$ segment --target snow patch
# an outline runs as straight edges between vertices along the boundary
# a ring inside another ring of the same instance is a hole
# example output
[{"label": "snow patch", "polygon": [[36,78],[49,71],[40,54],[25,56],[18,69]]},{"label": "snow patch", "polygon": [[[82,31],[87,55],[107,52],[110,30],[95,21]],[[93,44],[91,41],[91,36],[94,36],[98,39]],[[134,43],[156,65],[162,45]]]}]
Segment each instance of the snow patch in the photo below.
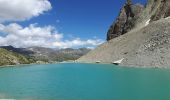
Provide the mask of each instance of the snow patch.
[{"label": "snow patch", "polygon": [[166,17],[165,19],[170,19],[170,17]]},{"label": "snow patch", "polygon": [[113,64],[121,64],[124,59],[124,58],[121,59],[117,61],[114,61]]},{"label": "snow patch", "polygon": [[145,26],[149,25],[151,19],[150,18],[147,22],[146,20]]}]

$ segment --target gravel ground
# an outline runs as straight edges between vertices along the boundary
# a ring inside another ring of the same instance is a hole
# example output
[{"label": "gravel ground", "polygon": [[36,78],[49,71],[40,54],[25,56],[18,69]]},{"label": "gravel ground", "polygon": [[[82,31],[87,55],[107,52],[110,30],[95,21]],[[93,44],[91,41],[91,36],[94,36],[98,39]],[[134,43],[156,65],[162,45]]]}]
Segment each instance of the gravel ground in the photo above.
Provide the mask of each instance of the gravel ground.
[{"label": "gravel ground", "polygon": [[153,22],[148,25],[149,26],[144,26],[144,25],[134,29],[128,33],[119,37],[109,41],[101,45],[94,50],[90,52],[86,55],[77,60],[78,62],[91,63],[96,63],[94,62],[99,61],[102,63],[113,63],[113,62],[121,59],[124,58],[123,62],[120,64],[121,66],[138,67],[155,67],[157,68],[170,67],[170,19],[168,18],[163,18],[161,19]]}]

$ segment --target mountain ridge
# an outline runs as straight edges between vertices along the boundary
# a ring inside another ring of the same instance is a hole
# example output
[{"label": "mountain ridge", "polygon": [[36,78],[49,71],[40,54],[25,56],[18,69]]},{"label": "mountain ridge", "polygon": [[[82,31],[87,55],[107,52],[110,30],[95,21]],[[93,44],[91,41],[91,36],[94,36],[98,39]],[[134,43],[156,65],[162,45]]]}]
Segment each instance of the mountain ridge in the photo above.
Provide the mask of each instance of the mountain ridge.
[{"label": "mountain ridge", "polygon": [[[120,64],[121,66],[148,67],[161,67],[159,68],[166,67],[170,67],[170,61],[169,63],[170,57],[170,20],[169,16],[170,16],[169,10],[170,6],[170,1],[166,0],[148,0],[148,2],[145,8],[140,14],[135,23],[136,23],[134,28],[133,28],[128,32],[124,34],[112,39],[105,43],[101,45],[95,49],[79,59],[78,58],[78,62],[94,63],[98,62],[103,63],[113,63],[118,60],[123,59],[123,60]],[[166,5],[167,6],[162,6],[162,5]],[[163,13],[161,12],[159,11],[163,11]]]},{"label": "mountain ridge", "polygon": [[136,22],[138,17],[139,17],[139,15],[142,11],[143,9],[144,11],[144,6],[138,3],[139,4],[133,4],[131,0],[127,0],[127,1],[121,9],[118,17],[117,18],[110,27],[107,33],[107,41],[108,41],[114,38],[119,37],[119,36],[124,34],[128,32],[135,27]]},{"label": "mountain ridge", "polygon": [[1,58],[0,62],[0,66],[7,65],[11,65],[26,64],[35,63],[34,59],[33,59],[29,57],[24,56],[20,54],[12,52],[13,51],[9,51],[5,49],[0,48],[0,60]]},{"label": "mountain ridge", "polygon": [[12,52],[23,55],[23,56],[30,57],[37,61],[50,62],[60,62],[70,60],[76,60],[82,56],[83,55],[89,52],[91,50],[86,48],[74,49],[71,48],[61,49],[48,48],[42,47],[37,47],[37,46],[25,48],[16,48],[12,46],[0,46],[0,48],[2,48],[8,50],[10,52]]}]

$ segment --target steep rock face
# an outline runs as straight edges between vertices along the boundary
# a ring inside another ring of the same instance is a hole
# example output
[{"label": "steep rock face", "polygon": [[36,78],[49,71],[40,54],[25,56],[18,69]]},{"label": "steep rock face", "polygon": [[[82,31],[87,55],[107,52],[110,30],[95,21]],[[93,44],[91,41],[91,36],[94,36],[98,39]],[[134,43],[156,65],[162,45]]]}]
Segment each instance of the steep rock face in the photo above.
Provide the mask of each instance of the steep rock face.
[{"label": "steep rock face", "polygon": [[152,15],[151,20],[154,21],[158,20],[162,18],[166,18],[166,17],[170,16],[170,0],[153,0],[155,1],[151,1],[153,2],[152,5],[152,9],[156,9],[156,12]]},{"label": "steep rock face", "polygon": [[125,59],[119,64],[123,66],[148,67],[170,67],[170,16],[170,0],[148,0],[148,2],[145,9],[136,17],[135,26],[134,28],[125,34],[111,40],[101,45],[94,50],[90,52],[86,55],[80,58],[78,61],[81,62],[96,63],[94,62],[99,61],[102,63],[113,63],[114,61],[118,61],[123,58]]},{"label": "steep rock face", "polygon": [[135,4],[135,5],[131,3],[131,0],[127,0],[127,2],[123,7],[121,10],[119,15],[117,19],[110,28],[107,34],[107,40],[109,40],[124,34],[128,32],[133,28],[134,28],[136,20],[140,13],[144,8],[143,6],[139,4]]},{"label": "steep rock face", "polygon": [[112,63],[119,60],[124,58],[120,65],[125,66],[144,67],[170,67],[170,22],[170,18],[168,19],[163,19],[156,21],[153,22],[146,27],[136,30],[131,31],[126,34],[119,37],[111,40],[101,45],[94,50],[90,52],[86,55],[82,57],[77,61],[81,62],[90,63],[97,63],[95,62],[99,61],[102,63]]},{"label": "steep rock face", "polygon": [[144,6],[143,6],[139,4],[132,4],[130,0],[127,0],[127,2],[121,10],[119,15],[117,19],[110,28],[107,34],[107,40],[110,40],[126,33],[139,26],[141,27],[143,25],[149,20],[149,22],[157,21],[158,20],[162,18],[166,18],[166,17],[170,16],[170,0],[148,0],[148,2],[145,9]]}]

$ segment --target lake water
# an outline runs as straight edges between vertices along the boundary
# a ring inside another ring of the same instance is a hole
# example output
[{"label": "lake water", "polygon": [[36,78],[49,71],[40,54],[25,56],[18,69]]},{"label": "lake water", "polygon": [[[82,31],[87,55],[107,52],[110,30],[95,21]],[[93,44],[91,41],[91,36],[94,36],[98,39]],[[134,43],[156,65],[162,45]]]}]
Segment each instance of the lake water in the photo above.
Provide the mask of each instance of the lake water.
[{"label": "lake water", "polygon": [[60,64],[38,65],[16,66],[17,67],[0,68],[0,99],[4,99],[35,100],[170,100],[170,69],[153,69],[131,68],[124,68],[116,66],[111,65],[89,64],[72,64],[66,63],[68,64]]}]

